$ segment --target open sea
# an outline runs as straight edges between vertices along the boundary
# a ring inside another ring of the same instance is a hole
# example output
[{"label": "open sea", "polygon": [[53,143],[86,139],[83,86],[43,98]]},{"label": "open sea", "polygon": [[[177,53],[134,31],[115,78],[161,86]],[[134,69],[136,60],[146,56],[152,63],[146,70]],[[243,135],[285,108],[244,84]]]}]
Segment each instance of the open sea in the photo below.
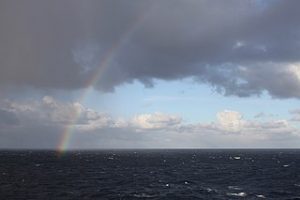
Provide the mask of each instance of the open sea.
[{"label": "open sea", "polygon": [[55,200],[66,199],[82,200],[87,199],[148,199],[206,199],[210,200],[217,199],[272,199],[285,200],[300,199],[300,150],[207,150],[191,149],[187,150],[111,150],[89,151],[70,151],[59,157],[55,151],[0,151],[0,200],[23,199]]}]

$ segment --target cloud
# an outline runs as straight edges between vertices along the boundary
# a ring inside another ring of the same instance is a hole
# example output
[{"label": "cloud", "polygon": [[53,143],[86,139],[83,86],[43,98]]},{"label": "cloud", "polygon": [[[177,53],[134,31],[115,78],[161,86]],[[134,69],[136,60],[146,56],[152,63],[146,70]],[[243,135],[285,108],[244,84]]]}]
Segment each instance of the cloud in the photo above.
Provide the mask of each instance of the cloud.
[{"label": "cloud", "polygon": [[1,126],[12,125],[16,125],[20,122],[19,121],[17,117],[14,113],[4,110],[0,109],[0,126],[3,125]]},{"label": "cloud", "polygon": [[220,125],[224,130],[236,132],[234,131],[240,131],[243,125],[242,116],[239,112],[226,110],[225,111],[217,113],[217,118]]},{"label": "cloud", "polygon": [[214,135],[222,137],[225,136],[240,138],[247,138],[252,140],[256,140],[256,142],[269,140],[272,141],[279,139],[286,140],[290,138],[298,138],[300,135],[300,131],[290,123],[290,121],[283,119],[273,120],[275,119],[270,119],[263,121],[251,120],[243,119],[242,114],[236,111],[225,110],[217,113],[217,122],[203,123],[184,125],[181,127],[183,132],[192,132],[207,135]]},{"label": "cloud", "polygon": [[99,128],[100,127],[108,127],[113,124],[112,119],[108,115],[104,113],[100,113],[88,108],[86,108],[81,104],[77,102],[65,102],[59,101],[49,96],[44,96],[41,100],[29,101],[24,101],[20,102],[16,101],[9,101],[5,100],[1,101],[1,106],[6,109],[5,112],[17,117],[21,125],[32,124],[30,125],[38,124],[42,125],[63,127],[69,124],[72,124],[79,127],[85,125],[91,127],[95,126]]},{"label": "cloud", "polygon": [[263,4],[251,0],[247,1],[231,0],[225,2],[217,0],[213,1],[133,1],[129,3],[111,1],[75,0],[58,1],[30,0],[19,3],[6,0],[0,2],[0,44],[0,85],[5,86],[9,85],[24,86],[43,89],[74,89],[85,88],[101,67],[99,78],[95,83],[95,88],[104,91],[112,91],[116,86],[138,80],[148,86],[154,86],[154,79],[171,80],[178,80],[191,77],[201,84],[208,84],[224,95],[232,95],[244,97],[255,95],[267,92],[274,97],[283,98],[300,98],[299,68],[300,48],[299,20],[300,14],[297,9],[300,5],[298,0],[284,1],[270,0]]},{"label": "cloud", "polygon": [[133,127],[135,127],[139,129],[148,129],[152,130],[159,129],[169,129],[177,127],[182,123],[182,119],[179,117],[175,115],[166,114],[158,112],[151,114],[144,114],[138,115],[133,118],[132,123]]},{"label": "cloud", "polygon": [[260,95],[266,89],[273,97],[283,98],[300,97],[300,84],[299,73],[300,65],[297,63],[292,64],[286,63],[277,64],[269,62],[271,63],[257,63],[250,67],[240,65],[236,67],[234,66],[224,66],[211,70],[210,77],[205,77],[207,82],[214,84],[217,89],[222,93],[226,95],[234,95],[242,97],[245,97],[253,95]]},{"label": "cloud", "polygon": [[296,110],[291,110],[290,113],[292,116],[291,121],[294,121],[299,122],[300,120],[300,109],[294,109]]},{"label": "cloud", "polygon": [[278,120],[267,119],[263,121],[249,120],[243,118],[241,113],[227,110],[221,111],[216,114],[216,120],[206,123],[202,122],[194,123],[189,123],[177,115],[159,112],[139,114],[128,119],[123,118],[114,118],[107,113],[103,113],[88,108],[77,102],[68,102],[60,101],[50,96],[46,96],[41,99],[33,101],[12,101],[4,100],[0,101],[1,110],[0,111],[0,148],[56,148],[62,136],[66,129],[71,131],[70,144],[69,148],[164,148],[182,148],[186,147],[193,148],[208,147],[206,148],[229,147],[299,147],[300,133],[299,129],[293,125],[290,121],[284,119]]}]

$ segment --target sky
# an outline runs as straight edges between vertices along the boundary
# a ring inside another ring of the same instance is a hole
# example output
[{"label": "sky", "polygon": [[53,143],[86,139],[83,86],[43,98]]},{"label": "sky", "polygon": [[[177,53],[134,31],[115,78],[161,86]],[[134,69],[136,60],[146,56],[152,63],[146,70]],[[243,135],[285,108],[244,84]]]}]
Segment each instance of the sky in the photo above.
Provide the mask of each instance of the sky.
[{"label": "sky", "polygon": [[55,149],[60,152],[71,149],[136,148],[300,148],[300,16],[298,0],[244,0],[155,0],[151,1],[143,0],[63,0],[29,0],[25,1],[1,0],[0,6],[0,149]]}]

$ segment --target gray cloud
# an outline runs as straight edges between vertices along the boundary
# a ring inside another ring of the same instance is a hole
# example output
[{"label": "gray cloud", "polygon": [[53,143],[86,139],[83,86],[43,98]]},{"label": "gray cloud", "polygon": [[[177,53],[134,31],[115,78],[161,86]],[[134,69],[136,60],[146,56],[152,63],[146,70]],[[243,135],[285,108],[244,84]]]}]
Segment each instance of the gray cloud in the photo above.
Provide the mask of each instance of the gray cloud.
[{"label": "gray cloud", "polygon": [[300,14],[298,10],[300,2],[296,0],[284,1],[269,0],[262,5],[256,1],[250,0],[246,1],[230,0],[225,2],[217,0],[213,1],[177,1],[97,1],[89,0],[85,1],[73,0],[59,1],[31,0],[20,2],[6,0],[0,2],[0,67],[0,85],[25,85],[36,88],[59,89],[76,89],[85,87],[93,75],[109,55],[110,50],[114,47],[114,52],[108,65],[102,72],[95,86],[98,90],[111,91],[116,86],[136,80],[140,81],[147,86],[152,86],[155,79],[172,80],[192,77],[200,83],[208,84],[225,95],[233,95],[242,96],[259,95],[265,91],[275,97],[283,98],[300,97],[300,68],[298,64],[300,56]]},{"label": "gray cloud", "polygon": [[17,117],[14,113],[4,110],[0,109],[0,126],[2,125],[6,126],[7,125],[16,125],[20,122],[19,121]]}]

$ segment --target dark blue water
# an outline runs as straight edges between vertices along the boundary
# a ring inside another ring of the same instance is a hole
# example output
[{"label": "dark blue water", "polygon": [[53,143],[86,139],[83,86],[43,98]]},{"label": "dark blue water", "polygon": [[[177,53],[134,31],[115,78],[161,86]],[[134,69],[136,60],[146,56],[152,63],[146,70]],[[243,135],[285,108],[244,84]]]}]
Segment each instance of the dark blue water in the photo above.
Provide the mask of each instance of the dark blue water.
[{"label": "dark blue water", "polygon": [[57,157],[56,153],[51,151],[0,151],[0,199],[55,199],[172,199],[281,199],[300,199],[300,150],[122,150],[108,151],[79,151],[69,152],[61,157]]}]

